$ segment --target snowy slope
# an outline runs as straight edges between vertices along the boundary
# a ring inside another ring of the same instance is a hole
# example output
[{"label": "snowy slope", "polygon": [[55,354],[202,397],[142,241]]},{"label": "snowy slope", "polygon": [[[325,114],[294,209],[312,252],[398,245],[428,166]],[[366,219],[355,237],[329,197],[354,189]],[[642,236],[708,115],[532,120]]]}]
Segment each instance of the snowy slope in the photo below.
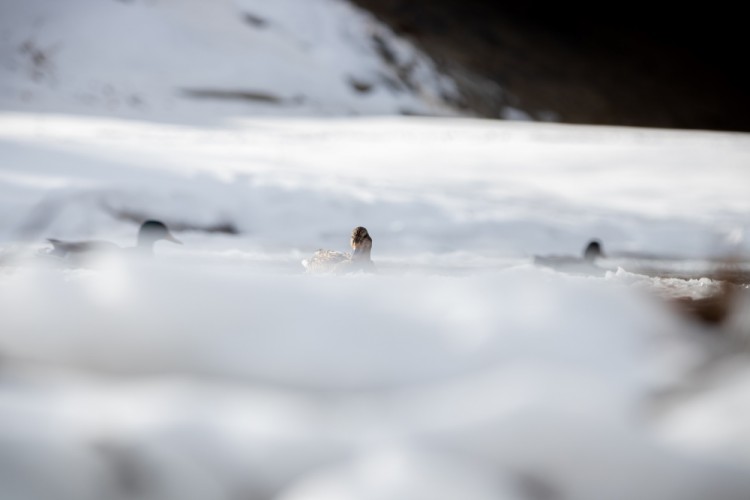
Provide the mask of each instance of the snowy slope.
[{"label": "snowy slope", "polygon": [[216,120],[226,114],[325,115],[422,113],[431,114],[454,114],[451,104],[457,97],[453,82],[437,73],[431,61],[368,14],[341,0],[220,0],[208,2],[197,0],[122,1],[110,0],[26,0],[22,2],[3,2],[0,6],[0,107],[4,109],[109,114],[159,120]]}]

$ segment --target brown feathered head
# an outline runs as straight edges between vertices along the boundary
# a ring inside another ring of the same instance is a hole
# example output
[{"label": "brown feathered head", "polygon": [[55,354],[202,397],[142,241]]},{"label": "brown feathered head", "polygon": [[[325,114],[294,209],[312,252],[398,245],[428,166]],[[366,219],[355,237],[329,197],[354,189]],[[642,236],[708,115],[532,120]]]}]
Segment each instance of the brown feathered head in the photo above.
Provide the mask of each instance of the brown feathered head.
[{"label": "brown feathered head", "polygon": [[369,259],[372,246],[372,240],[366,228],[359,226],[352,231],[350,243],[353,250],[353,258],[358,259],[358,258]]}]

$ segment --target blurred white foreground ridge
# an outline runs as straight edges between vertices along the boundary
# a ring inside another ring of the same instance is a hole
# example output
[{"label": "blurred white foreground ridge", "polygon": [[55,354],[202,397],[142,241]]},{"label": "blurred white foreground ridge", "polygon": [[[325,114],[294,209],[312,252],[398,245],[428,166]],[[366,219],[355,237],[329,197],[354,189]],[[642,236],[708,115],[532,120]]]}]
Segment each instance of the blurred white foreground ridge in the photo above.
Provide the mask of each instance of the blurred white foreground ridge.
[{"label": "blurred white foreground ridge", "polygon": [[[725,431],[745,445],[718,440],[712,433],[747,414],[706,416],[702,406],[661,406],[656,394],[681,385],[704,355],[677,317],[612,276],[604,280],[574,279],[524,266],[458,278],[437,275],[324,277],[282,273],[270,274],[216,260],[192,259],[179,262],[137,261],[72,271],[28,265],[3,273],[0,283],[2,370],[0,377],[0,480],[4,493],[15,499],[184,498],[373,499],[525,499],[548,498],[743,499],[749,487],[746,426]],[[668,420],[703,419],[686,434]],[[729,380],[750,381],[747,370],[729,373]]]}]

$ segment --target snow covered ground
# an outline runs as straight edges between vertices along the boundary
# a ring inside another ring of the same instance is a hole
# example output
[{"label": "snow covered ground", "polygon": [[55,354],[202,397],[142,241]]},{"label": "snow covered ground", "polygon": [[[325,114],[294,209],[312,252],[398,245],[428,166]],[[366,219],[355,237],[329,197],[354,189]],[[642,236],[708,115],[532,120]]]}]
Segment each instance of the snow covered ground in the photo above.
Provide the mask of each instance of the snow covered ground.
[{"label": "snow covered ground", "polygon": [[[0,4],[0,385],[0,499],[312,499],[747,500],[750,489],[749,304],[746,285],[731,289],[735,303],[722,327],[707,327],[680,313],[667,298],[709,299],[724,289],[706,275],[725,257],[739,258],[739,275],[749,272],[750,135],[468,120],[350,115],[455,114],[455,90],[427,58],[367,15],[340,1],[29,1]],[[159,242],[154,260],[97,258],[80,267],[44,254],[47,239],[106,239],[132,246],[139,222],[149,217],[165,221],[185,245]],[[305,276],[300,261],[319,248],[346,249],[350,231],[359,224],[370,230],[377,275]],[[590,238],[601,238],[607,256],[595,265],[555,256],[578,256]],[[660,277],[639,274],[643,269],[663,271]]]},{"label": "snow covered ground", "polygon": [[[416,118],[229,118],[221,126],[180,125],[80,116],[5,112],[0,117],[0,416],[0,482],[12,498],[271,498],[275,499],[358,498],[745,499],[750,488],[750,429],[745,395],[750,379],[742,350],[701,377],[726,341],[676,313],[649,293],[669,288],[671,295],[703,297],[718,288],[711,280],[653,279],[616,269],[628,260],[605,259],[597,272],[573,275],[532,265],[534,254],[578,254],[590,237],[602,238],[606,251],[625,251],[699,259],[747,252],[749,139],[746,135]],[[164,219],[186,245],[158,244],[154,261],[104,261],[77,269],[36,253],[47,238],[104,238],[131,246],[140,217]],[[299,261],[320,246],[343,250],[355,224],[369,228],[379,275],[315,276],[304,275]],[[747,332],[747,307],[738,307],[731,331]]]},{"label": "snow covered ground", "polygon": [[376,235],[375,249],[381,259],[396,254],[418,261],[421,254],[451,255],[481,251],[485,258],[521,257],[549,253],[578,254],[589,238],[602,238],[606,250],[635,251],[659,255],[700,258],[748,250],[750,198],[746,197],[750,137],[740,134],[562,126],[547,124],[391,118],[331,119],[236,118],[216,127],[172,125],[86,117],[5,113],[0,121],[0,138],[4,143],[0,220],[5,240],[31,235],[34,242],[49,236],[74,238],[96,236],[130,238],[134,230],[126,215],[147,215],[165,220],[171,226],[232,226],[257,249],[307,252],[321,246],[344,246],[350,228],[363,223]]}]

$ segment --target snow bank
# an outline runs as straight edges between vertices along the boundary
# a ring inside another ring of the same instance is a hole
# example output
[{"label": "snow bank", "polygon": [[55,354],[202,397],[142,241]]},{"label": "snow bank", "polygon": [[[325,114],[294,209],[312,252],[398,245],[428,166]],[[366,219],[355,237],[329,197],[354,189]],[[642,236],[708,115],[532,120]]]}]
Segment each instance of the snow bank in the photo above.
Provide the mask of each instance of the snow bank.
[{"label": "snow bank", "polygon": [[152,120],[213,122],[227,115],[248,115],[453,114],[458,93],[452,81],[438,73],[432,61],[371,16],[341,0],[248,0],[203,2],[199,0],[121,1],[76,0],[63,3],[53,0],[34,0],[0,5],[0,108],[13,110],[114,115]]},{"label": "snow bank", "polygon": [[[683,324],[667,311],[630,288],[611,287],[607,280],[580,279],[525,267],[461,277],[352,275],[341,278],[265,272],[236,266],[226,267],[196,257],[178,262],[165,260],[101,262],[89,269],[60,269],[42,260],[6,269],[0,283],[0,347],[4,361],[0,397],[3,483],[20,498],[96,498],[104,492],[108,498],[230,498],[238,493],[267,498],[447,498],[460,489],[472,498],[528,498],[541,487],[565,498],[705,499],[740,499],[750,486],[744,466],[735,469],[715,459],[685,456],[651,436],[645,416],[652,391],[663,388],[663,378],[653,376],[653,364],[665,370],[665,356],[683,343],[678,334]],[[669,361],[666,366],[676,376],[685,366]]]},{"label": "snow bank", "polygon": [[[631,323],[616,325],[620,333],[614,331],[605,312],[609,305],[596,297],[574,296],[568,305],[557,283],[533,272],[507,272],[502,276],[447,278],[436,276],[364,276],[347,278],[276,274],[258,275],[254,270],[213,265],[202,259],[191,259],[179,264],[103,262],[93,270],[17,270],[3,280],[3,347],[7,355],[109,370],[142,372],[181,371],[310,387],[366,389],[446,379],[486,366],[529,356],[576,365],[579,370],[606,368],[613,384],[634,385],[633,373],[625,373],[634,350],[632,332],[644,329]],[[590,300],[597,301],[598,316],[578,314]],[[605,338],[599,334],[604,328],[610,332]],[[45,314],[32,314],[42,308]]]}]

